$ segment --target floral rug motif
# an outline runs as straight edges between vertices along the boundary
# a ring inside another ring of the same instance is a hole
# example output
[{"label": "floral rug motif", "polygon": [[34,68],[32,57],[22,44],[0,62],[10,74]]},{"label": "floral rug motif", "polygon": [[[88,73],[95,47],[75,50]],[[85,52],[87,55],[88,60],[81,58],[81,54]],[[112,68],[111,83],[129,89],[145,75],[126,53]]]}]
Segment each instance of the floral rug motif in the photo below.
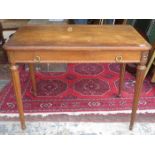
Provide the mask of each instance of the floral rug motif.
[{"label": "floral rug motif", "polygon": [[[119,82],[119,65],[115,64],[68,64],[67,72],[56,73],[50,72],[36,72],[37,88],[37,95],[36,97],[32,95],[32,88],[31,81],[29,76],[29,72],[24,70],[22,67],[20,70],[20,75],[24,108],[25,113],[34,113],[57,112],[82,112],[105,111],[116,111],[131,110],[133,99],[134,88],[135,82],[135,77],[126,71],[125,78],[125,84],[124,89],[122,93],[122,97],[117,97]],[[11,82],[0,92],[0,113],[18,113],[17,109],[16,102]],[[139,104],[139,110],[155,110],[155,84],[150,83],[150,78],[145,79],[143,88]]]}]

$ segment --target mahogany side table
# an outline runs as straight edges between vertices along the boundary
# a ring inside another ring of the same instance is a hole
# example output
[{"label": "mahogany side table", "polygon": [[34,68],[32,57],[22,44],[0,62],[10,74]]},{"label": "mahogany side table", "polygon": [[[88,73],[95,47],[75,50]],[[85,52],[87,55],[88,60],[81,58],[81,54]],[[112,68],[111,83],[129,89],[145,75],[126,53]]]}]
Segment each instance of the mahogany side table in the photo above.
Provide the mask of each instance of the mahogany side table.
[{"label": "mahogany side table", "polygon": [[20,82],[18,69],[16,65],[18,63],[28,63],[30,68],[30,73],[32,81],[34,95],[36,95],[36,83],[34,73],[35,72],[34,63],[100,63],[119,63],[121,67],[120,74],[120,80],[119,93],[120,95],[123,86],[125,69],[125,63],[138,63],[135,90],[133,102],[132,109],[130,124],[129,129],[132,130],[134,123],[139,100],[140,94],[142,88],[148,53],[151,48],[150,44],[131,26],[127,25],[119,25],[115,26],[107,25],[29,25],[20,28],[10,39],[4,46],[4,47],[7,52],[10,64],[10,66],[15,95],[16,97],[20,120],[22,129],[26,128],[23,107]]}]

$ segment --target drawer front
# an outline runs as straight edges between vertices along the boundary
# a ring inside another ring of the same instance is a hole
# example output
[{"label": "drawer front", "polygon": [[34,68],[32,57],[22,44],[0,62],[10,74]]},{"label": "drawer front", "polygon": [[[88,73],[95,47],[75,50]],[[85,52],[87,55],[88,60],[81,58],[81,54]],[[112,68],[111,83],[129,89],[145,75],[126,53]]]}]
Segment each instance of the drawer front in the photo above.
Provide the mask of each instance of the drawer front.
[{"label": "drawer front", "polygon": [[15,52],[8,52],[8,56],[10,63],[24,63],[29,62],[27,63],[32,62],[33,62],[35,55],[35,53],[33,52],[19,51]]},{"label": "drawer front", "polygon": [[141,52],[139,51],[96,51],[42,51],[28,52],[24,51],[20,52],[19,51],[15,52],[9,52],[9,56],[10,62],[15,63],[58,63],[90,63],[88,62],[95,63],[105,62],[114,63],[136,63],[140,62]]}]

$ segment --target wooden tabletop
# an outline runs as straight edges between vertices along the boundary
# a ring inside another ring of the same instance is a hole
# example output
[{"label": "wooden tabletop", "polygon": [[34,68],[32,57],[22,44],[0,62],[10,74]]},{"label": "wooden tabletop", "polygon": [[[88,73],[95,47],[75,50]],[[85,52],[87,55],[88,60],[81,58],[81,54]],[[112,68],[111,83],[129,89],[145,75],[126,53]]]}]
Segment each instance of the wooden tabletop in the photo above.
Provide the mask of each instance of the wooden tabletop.
[{"label": "wooden tabletop", "polygon": [[141,51],[149,50],[151,47],[149,43],[131,26],[127,25],[29,25],[23,27],[18,30],[4,46],[5,49],[10,51],[15,50],[40,50],[45,49],[43,50],[59,49],[63,50],[64,49],[93,49],[116,50],[143,50]]}]

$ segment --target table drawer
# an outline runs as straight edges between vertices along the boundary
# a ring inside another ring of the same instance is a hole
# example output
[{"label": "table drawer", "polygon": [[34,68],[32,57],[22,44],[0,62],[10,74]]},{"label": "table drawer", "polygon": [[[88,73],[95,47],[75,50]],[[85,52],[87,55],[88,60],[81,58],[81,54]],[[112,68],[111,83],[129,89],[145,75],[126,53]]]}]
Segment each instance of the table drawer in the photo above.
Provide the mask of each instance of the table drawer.
[{"label": "table drawer", "polygon": [[115,51],[102,51],[96,50],[98,51],[44,51],[38,52],[40,51],[34,52],[31,51],[27,52],[18,52],[20,51],[14,52],[9,52],[9,57],[11,62],[22,63],[65,63],[85,63],[89,62],[96,63],[104,62],[115,63],[133,63],[140,62],[141,52],[139,51],[119,51],[121,52]]},{"label": "table drawer", "polygon": [[26,52],[21,51],[17,51],[15,52],[8,52],[8,57],[10,62],[13,63],[20,63],[33,62],[35,57],[35,52],[28,52],[24,51]]}]

